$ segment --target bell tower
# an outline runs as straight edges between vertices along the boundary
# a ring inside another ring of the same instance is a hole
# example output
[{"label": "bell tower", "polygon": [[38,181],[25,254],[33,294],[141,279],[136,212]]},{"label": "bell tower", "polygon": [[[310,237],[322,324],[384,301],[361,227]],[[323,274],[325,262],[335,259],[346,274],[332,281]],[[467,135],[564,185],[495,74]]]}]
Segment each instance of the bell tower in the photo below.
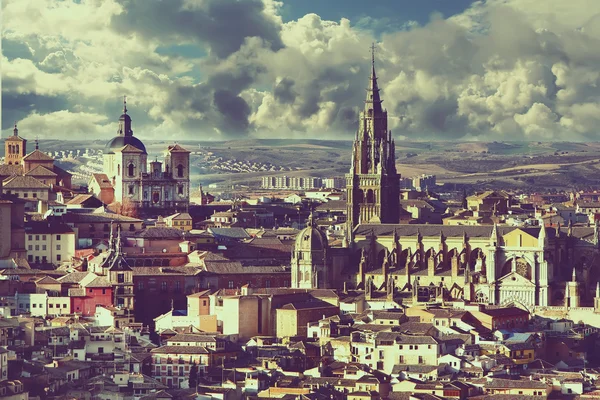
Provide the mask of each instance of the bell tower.
[{"label": "bell tower", "polygon": [[17,123],[15,122],[13,131],[13,135],[8,137],[5,141],[5,152],[4,165],[20,165],[23,158],[26,154],[26,145],[27,141],[19,136],[18,133]]},{"label": "bell tower", "polygon": [[357,225],[365,223],[399,223],[399,183],[400,175],[396,172],[395,159],[395,145],[391,132],[387,128],[387,111],[382,106],[377,80],[374,61],[375,48],[372,44],[371,49],[372,62],[370,79],[366,91],[366,96],[364,108],[360,113],[358,129],[353,143],[351,167],[349,172],[346,176],[347,190],[347,229],[351,238],[352,231]]}]

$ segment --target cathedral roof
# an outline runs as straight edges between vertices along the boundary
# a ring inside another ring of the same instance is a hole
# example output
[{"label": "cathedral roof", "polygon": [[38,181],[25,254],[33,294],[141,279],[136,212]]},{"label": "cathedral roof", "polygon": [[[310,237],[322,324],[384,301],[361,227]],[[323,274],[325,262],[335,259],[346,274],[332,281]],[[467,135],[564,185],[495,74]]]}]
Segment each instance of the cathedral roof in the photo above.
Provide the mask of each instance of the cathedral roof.
[{"label": "cathedral roof", "polygon": [[318,250],[325,250],[328,246],[328,240],[326,235],[324,232],[317,228],[316,224],[314,223],[311,215],[309,218],[309,221],[307,227],[301,231],[299,233],[296,237],[295,242],[295,246],[294,248],[296,251],[303,250],[313,251]]}]

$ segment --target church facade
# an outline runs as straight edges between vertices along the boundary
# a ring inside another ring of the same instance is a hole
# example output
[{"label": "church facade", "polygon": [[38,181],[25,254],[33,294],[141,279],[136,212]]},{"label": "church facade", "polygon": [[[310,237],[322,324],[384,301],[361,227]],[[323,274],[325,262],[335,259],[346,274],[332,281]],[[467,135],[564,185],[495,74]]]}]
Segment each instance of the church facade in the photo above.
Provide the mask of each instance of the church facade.
[{"label": "church facade", "polygon": [[[187,211],[189,205],[190,173],[189,151],[177,144],[169,146],[164,153],[163,163],[157,159],[148,163],[148,154],[142,141],[133,135],[131,119],[127,112],[126,102],[122,113],[119,119],[119,125],[116,136],[105,146],[103,158],[104,174],[93,174],[89,187],[91,191],[99,197],[119,203],[124,206],[127,204],[144,211],[157,210]],[[109,189],[112,196],[106,196]]]}]

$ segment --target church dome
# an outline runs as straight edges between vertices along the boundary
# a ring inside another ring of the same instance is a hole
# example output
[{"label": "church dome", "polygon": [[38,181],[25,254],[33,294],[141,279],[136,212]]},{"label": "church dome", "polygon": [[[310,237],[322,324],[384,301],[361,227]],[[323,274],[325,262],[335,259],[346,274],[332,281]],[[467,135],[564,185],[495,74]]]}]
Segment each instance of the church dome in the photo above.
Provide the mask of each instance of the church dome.
[{"label": "church dome", "polygon": [[131,117],[127,113],[126,97],[124,99],[123,114],[119,118],[119,127],[117,131],[118,135],[116,136],[108,142],[104,150],[104,154],[114,154],[114,150],[129,145],[133,146],[143,152],[143,154],[147,154],[146,149],[141,140],[133,136],[133,131],[131,128]]},{"label": "church dome", "polygon": [[119,135],[110,140],[106,146],[103,154],[110,154],[114,153],[114,150],[121,148],[127,145],[131,145],[143,151],[144,154],[147,154],[146,149],[144,145],[141,140],[133,136],[123,136]]},{"label": "church dome", "polygon": [[328,246],[328,240],[326,235],[324,232],[317,228],[315,224],[311,215],[308,222],[307,227],[298,233],[295,242],[295,251],[317,251],[326,249]]}]

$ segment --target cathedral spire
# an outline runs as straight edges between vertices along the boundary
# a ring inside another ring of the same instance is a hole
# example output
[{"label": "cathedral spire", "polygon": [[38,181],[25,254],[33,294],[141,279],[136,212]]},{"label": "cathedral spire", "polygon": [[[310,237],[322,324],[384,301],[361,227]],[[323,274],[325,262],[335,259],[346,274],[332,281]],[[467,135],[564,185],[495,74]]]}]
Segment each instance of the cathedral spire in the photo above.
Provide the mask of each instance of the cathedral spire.
[{"label": "cathedral spire", "polygon": [[577,282],[576,275],[576,270],[574,266],[572,276],[572,282]]},{"label": "cathedral spire", "polygon": [[18,136],[18,133],[17,122],[15,121],[14,125],[13,136],[16,136],[14,137]]},{"label": "cathedral spire", "polygon": [[374,113],[378,113],[382,111],[381,105],[382,101],[379,93],[380,89],[378,88],[377,77],[375,69],[375,45],[376,44],[372,43],[371,48],[371,59],[372,63],[371,68],[371,73],[367,90],[367,94],[365,102],[365,111],[368,113],[370,109]]},{"label": "cathedral spire", "polygon": [[124,95],[123,98],[123,114],[127,114],[127,104],[126,95]]}]

